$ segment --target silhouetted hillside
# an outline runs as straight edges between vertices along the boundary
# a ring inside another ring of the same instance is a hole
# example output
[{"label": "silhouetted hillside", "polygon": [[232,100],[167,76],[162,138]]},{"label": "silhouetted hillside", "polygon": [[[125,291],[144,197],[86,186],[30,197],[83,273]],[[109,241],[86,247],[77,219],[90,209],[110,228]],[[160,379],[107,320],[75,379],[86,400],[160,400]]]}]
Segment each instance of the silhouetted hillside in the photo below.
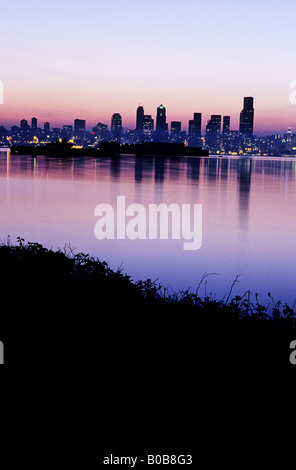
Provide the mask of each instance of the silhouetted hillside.
[{"label": "silhouetted hillside", "polygon": [[[60,422],[62,415],[65,427],[75,441],[80,439],[89,449],[89,455],[123,450],[126,456],[136,448],[155,450],[171,449],[175,452],[193,452],[223,435],[235,439],[234,429],[248,429],[256,422],[257,429],[279,418],[292,407],[292,379],[293,367],[289,361],[289,344],[294,338],[295,312],[285,306],[281,309],[275,304],[268,310],[259,303],[252,305],[249,294],[223,302],[199,297],[197,293],[181,292],[170,295],[150,280],[134,281],[120,270],[114,271],[107,264],[84,254],[49,250],[37,243],[26,243],[20,238],[17,245],[4,244],[0,250],[2,300],[8,301],[1,309],[1,339],[5,346],[5,366],[7,373],[7,393],[14,403],[13,412],[26,419]],[[197,441],[197,433],[202,434],[202,441]]]}]

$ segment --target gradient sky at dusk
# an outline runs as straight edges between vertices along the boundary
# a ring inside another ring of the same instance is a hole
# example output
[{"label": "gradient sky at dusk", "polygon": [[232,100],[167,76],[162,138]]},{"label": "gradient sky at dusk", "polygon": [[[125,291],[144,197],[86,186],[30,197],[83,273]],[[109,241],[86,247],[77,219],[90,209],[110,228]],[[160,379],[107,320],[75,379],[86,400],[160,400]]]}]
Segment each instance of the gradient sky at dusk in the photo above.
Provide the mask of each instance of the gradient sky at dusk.
[{"label": "gradient sky at dusk", "polygon": [[296,79],[295,54],[296,33],[295,26],[296,0],[250,0],[243,2],[231,0],[148,0],[141,2],[134,0],[54,0],[47,2],[36,0],[1,0],[0,55],[1,66],[0,79],[4,85],[4,104],[0,105],[0,123],[9,126],[24,118],[30,121],[33,116],[37,117],[41,126],[42,121],[50,121],[52,127],[72,123],[75,118],[86,119],[88,129],[100,121],[109,124],[113,112],[121,112],[124,127],[135,128],[135,111],[140,102],[144,107],[145,113],[155,115],[157,106],[162,102],[167,109],[167,120],[182,120],[182,129],[187,130],[188,121],[194,112],[203,112],[203,127],[211,114],[232,115],[231,128],[238,129],[238,119],[244,96],[253,96],[255,100],[255,132],[284,132],[289,125],[296,134],[296,106],[290,103],[290,82]]}]

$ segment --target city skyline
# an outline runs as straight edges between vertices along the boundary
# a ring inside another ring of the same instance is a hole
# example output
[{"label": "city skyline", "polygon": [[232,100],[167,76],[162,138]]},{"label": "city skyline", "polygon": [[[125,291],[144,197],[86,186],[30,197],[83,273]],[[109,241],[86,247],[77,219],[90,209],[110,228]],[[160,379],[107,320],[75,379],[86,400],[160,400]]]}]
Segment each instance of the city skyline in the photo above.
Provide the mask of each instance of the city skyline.
[{"label": "city skyline", "polygon": [[[91,127],[100,121],[109,123],[112,112],[118,112],[123,116],[124,128],[134,127],[134,108],[140,104],[145,105],[148,114],[153,114],[159,103],[165,103],[170,121],[181,121],[183,126],[197,109],[205,118],[217,114],[231,116],[232,129],[238,129],[241,96],[255,96],[256,102],[255,134],[283,133],[290,127],[295,127],[296,109],[290,102],[290,83],[296,78],[291,48],[295,38],[294,25],[295,1],[284,0],[279,8],[276,0],[250,1],[246,4],[232,0],[213,0],[210,6],[205,0],[185,0],[181,3],[175,0],[149,0],[139,8],[135,0],[127,0],[124,4],[118,0],[86,0],[83,5],[75,0],[52,1],[50,7],[35,0],[24,2],[3,0],[1,7],[4,20],[0,33],[1,80],[4,90],[4,104],[0,104],[0,124],[8,126],[27,116],[38,116],[39,121],[50,121],[55,128],[82,116]],[[11,15],[12,3],[15,8]]]},{"label": "city skyline", "polygon": [[[42,127],[46,125],[52,129],[72,126],[75,127],[79,123],[83,123],[84,130],[91,132],[98,124],[102,124],[108,128],[112,134],[113,118],[119,119],[122,130],[134,130],[139,131],[139,126],[143,126],[145,118],[150,118],[152,122],[152,129],[159,133],[159,112],[164,111],[164,117],[160,117],[160,120],[165,119],[160,126],[164,126],[162,132],[172,132],[174,126],[178,124],[179,132],[190,133],[191,126],[196,126],[195,120],[198,119],[198,135],[206,135],[208,126],[214,117],[220,118],[219,125],[219,133],[225,133],[225,128],[229,131],[236,131],[249,137],[260,134],[256,133],[256,129],[254,117],[254,97],[244,97],[243,100],[242,110],[237,112],[237,118],[234,126],[232,117],[223,113],[219,114],[205,115],[201,112],[194,111],[189,118],[187,122],[180,121],[179,119],[172,120],[166,113],[167,109],[162,103],[157,107],[155,113],[147,115],[144,106],[140,104],[134,111],[134,122],[130,121],[132,126],[124,126],[125,120],[120,112],[113,112],[109,117],[108,122],[102,123],[103,119],[98,119],[89,124],[86,119],[77,116],[72,118],[71,122],[67,122],[62,119],[60,125],[50,122],[41,120],[35,116],[31,117],[31,128],[37,128],[37,122],[43,123]],[[20,123],[20,129],[23,122],[28,122],[28,117],[23,117],[16,122],[12,122],[10,126],[0,121],[0,127],[3,126],[8,129]],[[282,133],[285,134],[289,128],[294,132],[294,127],[290,125]],[[273,133],[264,133],[267,135],[281,134],[279,130]],[[251,111],[251,124],[249,121],[249,114]],[[154,121],[156,124],[154,129]]]},{"label": "city skyline", "polygon": [[241,155],[272,155],[295,154],[296,148],[296,136],[289,127],[284,135],[276,134],[266,136],[258,135],[254,132],[254,121],[255,109],[254,96],[243,97],[242,109],[239,114],[239,129],[232,129],[230,116],[214,114],[206,121],[205,132],[202,127],[203,117],[201,112],[193,112],[193,118],[188,121],[187,130],[182,130],[182,121],[175,121],[167,122],[166,108],[162,103],[157,107],[155,120],[151,115],[145,114],[144,106],[140,105],[136,108],[134,125],[132,129],[124,128],[121,113],[112,113],[110,126],[99,121],[91,130],[87,128],[85,119],[75,118],[73,124],[64,124],[60,127],[51,127],[50,122],[44,122],[43,127],[38,127],[38,120],[35,116],[31,118],[31,127],[27,119],[22,119],[19,126],[11,126],[10,131],[0,124],[0,144],[14,147],[25,143],[23,151],[27,149],[27,145],[37,147],[59,142],[63,145],[70,145],[80,148],[97,149],[105,145],[105,151],[107,142],[116,142],[116,145],[123,144],[122,152],[132,152],[134,144],[168,143],[197,148],[216,154]]},{"label": "city skyline", "polygon": [[[202,116],[201,125],[201,133],[206,134],[207,125],[213,115],[218,115],[225,117],[230,118],[230,130],[240,130],[242,111],[239,111],[240,107],[245,106],[241,104],[242,98],[240,100],[240,104],[235,114],[230,115],[226,113],[221,112],[218,114],[214,112],[211,114],[206,114],[201,111],[197,112],[193,110],[190,114],[186,112],[187,120],[179,119],[179,115],[174,115],[174,120],[169,112],[166,116],[168,123],[177,122],[181,122],[181,131],[188,131],[193,114],[199,114]],[[112,116],[116,114],[120,115],[122,119],[122,129],[137,129],[137,116],[134,108],[132,117],[124,116],[120,110],[113,112],[110,109],[110,113],[105,119],[98,113],[97,118],[90,121],[87,118],[83,117],[83,119],[86,123],[86,129],[90,131],[96,126],[98,122],[103,122],[111,128],[112,124]],[[296,105],[295,108],[295,116],[291,123],[285,128],[281,129],[279,125],[269,132],[269,131],[258,130],[258,126],[256,126],[257,116],[260,112],[256,105],[256,112],[255,117],[253,114],[253,130],[255,135],[265,135],[282,134],[286,133],[289,128],[296,131]],[[63,118],[62,113],[58,121],[50,121],[51,128],[56,127],[62,128],[67,122],[68,125],[75,122],[76,119],[80,120],[81,116],[79,117],[75,114],[67,120]],[[4,126],[8,129],[24,119],[28,119],[28,116],[20,116],[15,120],[11,120],[3,118],[0,121],[0,126]],[[157,118],[157,110],[162,103],[156,106],[154,112],[150,113],[150,105],[149,108],[149,113],[156,124]],[[48,122],[47,117],[47,113],[43,112],[40,116],[45,116],[45,119],[41,119],[38,115],[38,122]],[[142,103],[138,103],[137,109],[147,107]],[[32,116],[36,116],[37,113],[33,113]],[[0,117],[4,114],[0,113]],[[220,125],[224,125],[222,121]]]}]

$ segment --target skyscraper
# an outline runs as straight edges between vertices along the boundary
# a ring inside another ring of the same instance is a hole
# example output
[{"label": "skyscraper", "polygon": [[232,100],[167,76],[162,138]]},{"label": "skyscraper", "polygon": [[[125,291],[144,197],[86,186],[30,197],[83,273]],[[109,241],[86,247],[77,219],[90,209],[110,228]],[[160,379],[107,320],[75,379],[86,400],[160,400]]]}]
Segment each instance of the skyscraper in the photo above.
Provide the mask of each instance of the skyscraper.
[{"label": "skyscraper", "polygon": [[155,141],[159,142],[163,142],[167,141],[167,138],[168,126],[166,122],[166,108],[161,104],[157,109],[156,125],[155,140]]},{"label": "skyscraper", "polygon": [[121,141],[122,127],[122,118],[120,114],[119,113],[115,113],[112,115],[111,122],[111,140],[120,142]]},{"label": "skyscraper", "polygon": [[0,126],[0,142],[4,142],[6,141],[7,131],[5,127],[6,126]]},{"label": "skyscraper", "polygon": [[292,152],[293,149],[292,134],[291,128],[289,128],[287,132],[284,137],[285,137],[285,150],[289,152]]},{"label": "skyscraper", "polygon": [[144,114],[144,108],[141,106],[140,105],[137,109],[136,116],[136,130],[138,134],[142,134],[143,130]]},{"label": "skyscraper", "polygon": [[73,138],[73,126],[71,125],[64,125],[62,131],[62,139],[64,139],[69,140]]},{"label": "skyscraper", "polygon": [[37,118],[35,117],[34,116],[31,120],[31,131],[30,136],[31,134],[31,139],[34,139],[35,136],[36,138],[38,133],[37,126]]},{"label": "skyscraper", "polygon": [[223,128],[222,132],[224,136],[228,136],[230,131],[230,116],[223,116]]},{"label": "skyscraper", "polygon": [[144,115],[143,124],[143,138],[145,142],[150,141],[152,140],[152,136],[154,128],[154,120],[153,120],[151,115]]},{"label": "skyscraper", "polygon": [[34,130],[32,129],[36,130],[37,128],[37,118],[35,117],[34,116],[31,120],[31,129]]},{"label": "skyscraper", "polygon": [[100,122],[98,122],[96,126],[93,128],[93,132],[97,141],[109,141],[110,139],[110,132],[108,131],[108,127],[107,125]]},{"label": "skyscraper", "polygon": [[20,122],[20,130],[21,138],[24,140],[28,140],[30,136],[30,126],[28,124],[27,120],[23,119]]},{"label": "skyscraper", "polygon": [[206,141],[208,148],[214,150],[215,152],[218,148],[220,142],[221,124],[221,115],[211,115],[211,119],[208,122],[206,128]]},{"label": "skyscraper", "polygon": [[171,142],[175,142],[176,143],[181,142],[181,122],[179,121],[172,121],[171,124],[171,132],[170,136]]},{"label": "skyscraper", "polygon": [[193,118],[193,120],[189,120],[188,131],[188,135],[189,145],[192,146],[199,146],[201,143],[201,128],[202,114],[200,113],[194,113]]},{"label": "skyscraper", "polygon": [[248,138],[252,138],[253,136],[254,114],[254,106],[253,108],[254,101],[253,97],[244,97],[244,103],[242,111],[241,110],[240,115],[239,134],[243,137]]},{"label": "skyscraper", "polygon": [[50,132],[50,123],[48,122],[44,122],[44,133],[45,137],[49,136]]},{"label": "skyscraper", "polygon": [[77,139],[84,139],[85,135],[86,124],[86,120],[76,119],[74,121],[74,138]]}]

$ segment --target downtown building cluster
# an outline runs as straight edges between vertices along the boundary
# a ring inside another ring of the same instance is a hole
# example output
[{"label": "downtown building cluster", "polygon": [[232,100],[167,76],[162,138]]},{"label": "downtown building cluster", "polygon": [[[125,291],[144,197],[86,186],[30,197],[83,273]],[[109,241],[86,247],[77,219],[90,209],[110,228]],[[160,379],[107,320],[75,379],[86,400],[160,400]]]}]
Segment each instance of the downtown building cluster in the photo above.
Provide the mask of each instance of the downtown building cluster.
[{"label": "downtown building cluster", "polygon": [[193,117],[188,123],[187,132],[183,130],[181,121],[171,121],[169,131],[166,114],[166,109],[161,103],[156,112],[156,120],[149,114],[145,114],[143,106],[139,106],[136,111],[136,125],[134,129],[124,129],[122,117],[119,113],[112,114],[110,129],[107,124],[99,122],[90,132],[86,128],[86,119],[75,119],[73,124],[65,125],[61,128],[55,127],[51,129],[49,122],[44,122],[43,128],[38,127],[37,118],[33,117],[29,126],[27,119],[22,119],[19,126],[12,126],[10,131],[0,125],[0,145],[40,145],[50,142],[65,140],[77,146],[90,147],[98,147],[101,141],[116,141],[122,144],[133,144],[145,142],[162,142],[183,143],[187,146],[194,147],[200,147],[207,150],[213,154],[244,154],[273,155],[296,154],[296,135],[289,129],[283,137],[278,134],[264,137],[254,135],[254,97],[245,97],[243,101],[243,107],[240,113],[238,130],[231,130],[230,116],[212,115],[206,124],[204,133],[202,133],[202,113],[197,112],[193,113]]}]

